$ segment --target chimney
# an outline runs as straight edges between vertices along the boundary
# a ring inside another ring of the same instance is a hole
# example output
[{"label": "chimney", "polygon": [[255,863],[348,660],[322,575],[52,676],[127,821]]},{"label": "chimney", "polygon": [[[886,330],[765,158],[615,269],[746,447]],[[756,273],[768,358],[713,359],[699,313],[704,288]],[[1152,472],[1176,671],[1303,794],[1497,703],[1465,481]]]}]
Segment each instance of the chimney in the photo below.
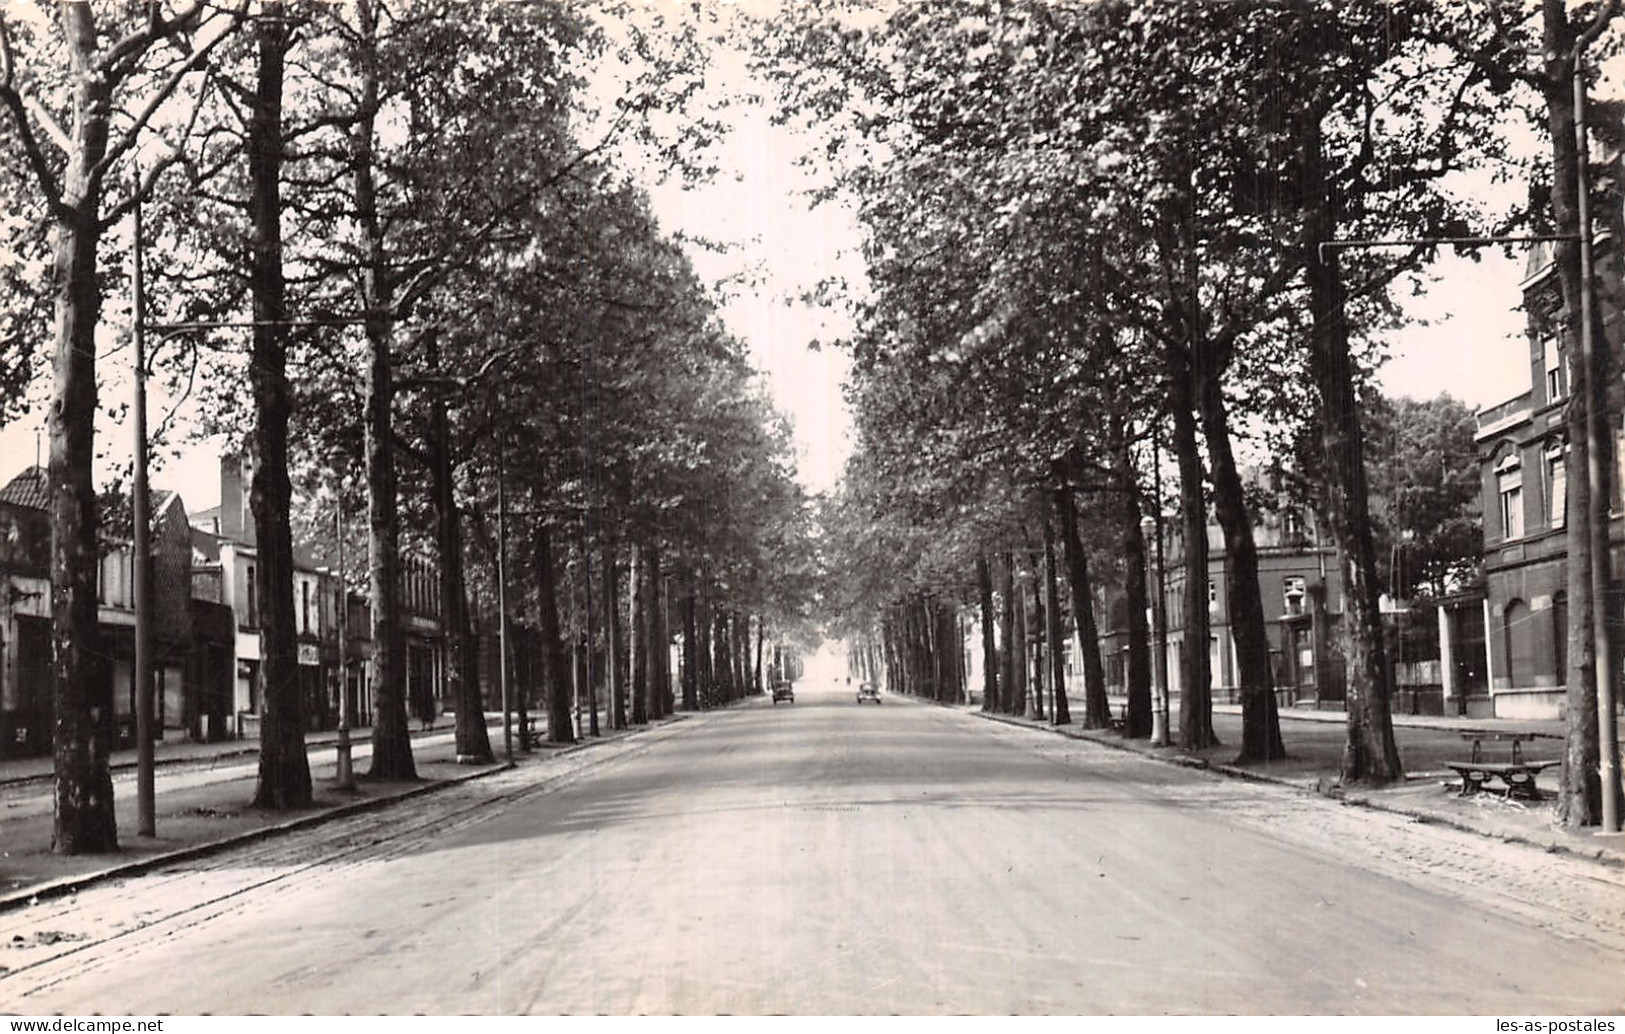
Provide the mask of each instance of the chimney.
[{"label": "chimney", "polygon": [[230,540],[251,544],[255,541],[254,528],[250,506],[249,487],[252,476],[252,461],[245,455],[222,456],[220,468],[220,484],[219,535]]}]

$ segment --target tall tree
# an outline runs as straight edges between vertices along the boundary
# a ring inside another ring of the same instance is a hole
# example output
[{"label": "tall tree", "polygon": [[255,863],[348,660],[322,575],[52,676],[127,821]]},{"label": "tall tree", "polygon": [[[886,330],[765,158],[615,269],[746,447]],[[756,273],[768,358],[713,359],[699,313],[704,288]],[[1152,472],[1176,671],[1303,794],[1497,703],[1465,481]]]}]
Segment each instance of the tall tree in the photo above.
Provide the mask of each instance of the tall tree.
[{"label": "tall tree", "polygon": [[[1582,307],[1589,305],[1595,313],[1595,285],[1584,280],[1578,237],[1583,233],[1579,187],[1581,163],[1590,159],[1580,151],[1576,130],[1576,92],[1584,103],[1585,87],[1576,90],[1576,62],[1617,16],[1618,0],[1608,0],[1589,12],[1571,12],[1561,0],[1543,0],[1540,6],[1540,68],[1520,71],[1533,81],[1543,100],[1551,149],[1551,216],[1555,229],[1569,238],[1557,244],[1555,257],[1565,316],[1561,329],[1576,388],[1567,403],[1568,463],[1566,476],[1570,517],[1567,531],[1568,669],[1566,673],[1568,729],[1559,788],[1559,815],[1566,826],[1579,827],[1601,823],[1604,813],[1603,792],[1618,794],[1618,762],[1602,759],[1602,717],[1598,711],[1598,651],[1600,632],[1594,621],[1597,596],[1608,592],[1611,583],[1608,539],[1609,457],[1590,448],[1593,441],[1602,451],[1613,438],[1606,425],[1609,351],[1600,318],[1593,321],[1594,336],[1588,348],[1582,332]],[[1605,788],[1601,775],[1610,771],[1615,785]]]},{"label": "tall tree", "polygon": [[[9,115],[4,143],[8,162],[23,163],[52,227],[55,322],[50,449],[54,805],[53,850],[62,854],[107,852],[118,847],[108,762],[113,711],[109,680],[103,680],[97,605],[97,513],[93,480],[94,422],[98,395],[96,334],[103,304],[99,254],[103,233],[138,203],[173,159],[168,157],[150,166],[133,192],[108,208],[106,204],[118,164],[132,153],[162,107],[226,35],[213,7],[201,2],[170,8],[156,4],[103,20],[86,0],[70,0],[37,8],[26,26],[0,10],[0,101]],[[32,58],[37,68],[33,77],[23,63]]]},{"label": "tall tree", "polygon": [[1063,636],[1057,578],[1054,526],[1047,518],[1044,525],[1045,537],[1044,571],[1047,621],[1046,631],[1051,667],[1051,681],[1054,688],[1052,711],[1054,725],[1071,724],[1070,709],[1065,682],[1065,662],[1066,648]]},{"label": "tall tree", "polygon": [[258,554],[257,583],[250,589],[259,595],[263,696],[256,806],[281,810],[305,807],[311,800],[311,779],[304,739],[305,703],[299,677],[288,446],[293,399],[288,377],[288,315],[282,241],[283,85],[290,30],[283,3],[268,3],[255,24],[257,51],[256,85],[247,141],[250,178],[252,349],[250,373],[255,399],[254,465],[250,489]]},{"label": "tall tree", "polygon": [[1366,415],[1369,419],[1366,451],[1379,570],[1390,597],[1442,596],[1478,581],[1482,577],[1481,473],[1474,439],[1478,425],[1473,408],[1445,394],[1430,400],[1364,395]]},{"label": "tall tree", "polygon": [[572,675],[562,634],[551,536],[545,522],[537,528],[535,566],[538,583],[538,612],[540,616],[540,647],[545,685],[545,707],[548,717],[547,743],[570,744],[576,742],[571,716],[572,694]]}]

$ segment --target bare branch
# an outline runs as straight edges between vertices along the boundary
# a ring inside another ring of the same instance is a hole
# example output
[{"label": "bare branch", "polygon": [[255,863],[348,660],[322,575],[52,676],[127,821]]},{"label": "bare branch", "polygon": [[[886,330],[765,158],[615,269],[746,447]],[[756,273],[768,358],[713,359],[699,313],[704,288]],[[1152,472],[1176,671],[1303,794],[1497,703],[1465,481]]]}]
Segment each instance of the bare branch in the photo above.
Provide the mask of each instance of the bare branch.
[{"label": "bare branch", "polygon": [[[120,138],[110,143],[105,154],[89,172],[91,182],[98,182],[104,178],[109,167],[133,147],[139,135],[159,109],[179,87],[180,83],[198,67],[216,47],[235,31],[242,22],[247,12],[249,0],[243,0],[238,8],[227,15],[231,20],[231,25],[194,51],[169,77],[149,99],[147,104]],[[159,22],[167,29],[175,27],[177,22]]]},{"label": "bare branch", "polygon": [[[37,179],[54,218],[61,220],[70,213],[63,203],[60,185],[29,123],[28,108],[38,106],[25,99],[15,86],[15,60],[10,33],[2,10],[0,13],[0,98],[12,113],[24,154]],[[62,132],[47,118],[41,118],[54,138]]]},{"label": "bare branch", "polygon": [[103,231],[115,225],[132,212],[142,200],[150,196],[158,178],[182,157],[177,153],[172,153],[162,157],[153,164],[141,178],[136,190],[115,206],[97,223]]},{"label": "bare branch", "polygon": [[149,4],[149,19],[139,30],[134,31],[112,46],[97,66],[98,73],[111,81],[122,77],[129,72],[124,66],[148,47],[156,40],[196,18],[203,5],[202,0],[197,0],[190,7],[180,12],[167,22],[162,18],[157,4]]}]

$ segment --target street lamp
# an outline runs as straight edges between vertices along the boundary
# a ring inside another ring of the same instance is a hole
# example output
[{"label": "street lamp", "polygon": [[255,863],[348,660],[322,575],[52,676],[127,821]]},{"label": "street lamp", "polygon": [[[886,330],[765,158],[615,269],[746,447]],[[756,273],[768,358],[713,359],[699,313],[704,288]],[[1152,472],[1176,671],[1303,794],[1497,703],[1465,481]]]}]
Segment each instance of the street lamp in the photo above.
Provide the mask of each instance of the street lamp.
[{"label": "street lamp", "polygon": [[336,784],[338,789],[347,791],[355,789],[353,770],[348,672],[349,668],[348,602],[349,598],[345,558],[345,538],[344,513],[342,489],[335,489],[335,527],[337,547],[337,576],[339,595],[337,621],[338,625],[339,705],[336,769]]},{"label": "street lamp", "polygon": [[132,341],[134,375],[133,431],[134,451],[132,498],[132,537],[135,625],[135,656],[134,660],[137,763],[138,836],[155,837],[155,761],[153,741],[154,705],[152,687],[150,572],[150,504],[147,462],[146,390],[144,311],[144,280],[141,245],[143,224],[137,177],[137,202],[133,210]]}]

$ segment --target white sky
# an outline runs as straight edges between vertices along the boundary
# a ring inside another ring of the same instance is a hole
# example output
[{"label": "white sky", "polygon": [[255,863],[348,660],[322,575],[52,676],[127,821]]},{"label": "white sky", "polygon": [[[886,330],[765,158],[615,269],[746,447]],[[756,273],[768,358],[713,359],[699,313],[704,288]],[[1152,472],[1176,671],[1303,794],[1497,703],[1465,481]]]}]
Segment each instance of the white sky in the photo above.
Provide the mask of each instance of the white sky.
[{"label": "white sky", "polygon": [[1379,382],[1386,393],[1425,399],[1445,393],[1480,409],[1530,390],[1530,370],[1520,289],[1525,264],[1522,256],[1509,260],[1486,248],[1480,264],[1444,252],[1433,269],[1441,279],[1424,294],[1407,302],[1407,311],[1422,323],[1406,327],[1388,338],[1391,359],[1379,370]]},{"label": "white sky", "polygon": [[[862,269],[856,253],[861,237],[854,211],[831,203],[813,209],[801,193],[814,185],[794,163],[805,144],[784,128],[771,125],[768,110],[756,105],[732,111],[733,132],[716,154],[724,173],[702,188],[686,188],[675,182],[650,187],[655,211],[668,230],[682,230],[732,247],[726,254],[690,249],[701,281],[734,283],[723,299],[722,314],[731,331],[749,345],[755,366],[765,374],[777,408],[789,415],[795,429],[801,481],[815,492],[833,488],[849,450],[850,417],[840,390],[849,365],[843,349],[808,347],[814,340],[827,343],[847,335],[851,329],[842,315],[803,304],[799,297],[827,277],[841,276],[862,281]],[[712,73],[723,81],[741,81],[748,75],[739,52],[723,51]]]}]

